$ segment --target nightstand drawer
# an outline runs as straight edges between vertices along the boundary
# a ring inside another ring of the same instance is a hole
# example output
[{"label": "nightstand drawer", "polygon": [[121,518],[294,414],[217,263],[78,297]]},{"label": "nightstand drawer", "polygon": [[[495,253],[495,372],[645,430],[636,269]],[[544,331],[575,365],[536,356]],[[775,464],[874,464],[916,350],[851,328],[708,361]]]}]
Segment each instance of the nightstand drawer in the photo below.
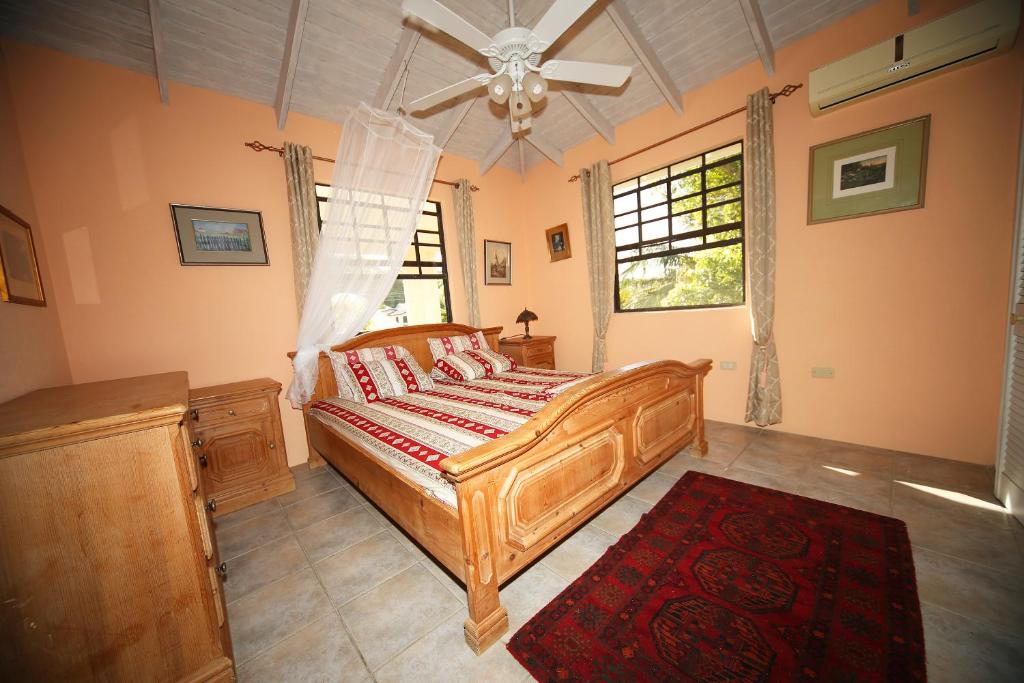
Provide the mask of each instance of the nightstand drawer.
[{"label": "nightstand drawer", "polygon": [[523,364],[528,367],[548,369],[554,369],[554,353],[549,349],[544,350],[532,350],[524,355]]},{"label": "nightstand drawer", "polygon": [[270,404],[267,396],[247,399],[237,400],[192,409],[191,413],[194,424],[194,429],[199,430],[204,426],[208,424],[240,420],[268,414],[270,410]]}]

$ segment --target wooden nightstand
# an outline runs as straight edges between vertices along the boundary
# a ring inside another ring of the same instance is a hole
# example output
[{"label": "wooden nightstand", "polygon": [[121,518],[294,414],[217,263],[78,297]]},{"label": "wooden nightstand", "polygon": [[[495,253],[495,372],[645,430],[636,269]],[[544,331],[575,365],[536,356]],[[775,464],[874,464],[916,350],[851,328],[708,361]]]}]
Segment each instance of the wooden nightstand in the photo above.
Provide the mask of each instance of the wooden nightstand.
[{"label": "wooden nightstand", "polygon": [[529,340],[521,336],[499,339],[500,352],[507,354],[516,360],[517,364],[527,367],[550,369],[555,369],[555,361],[554,348],[555,336],[532,336]]},{"label": "wooden nightstand", "polygon": [[215,501],[214,515],[218,516],[292,490],[296,487],[288,466],[278,401],[281,384],[271,379],[264,378],[191,390],[189,399],[191,430],[195,438],[193,445],[199,462],[204,491],[208,501]]}]

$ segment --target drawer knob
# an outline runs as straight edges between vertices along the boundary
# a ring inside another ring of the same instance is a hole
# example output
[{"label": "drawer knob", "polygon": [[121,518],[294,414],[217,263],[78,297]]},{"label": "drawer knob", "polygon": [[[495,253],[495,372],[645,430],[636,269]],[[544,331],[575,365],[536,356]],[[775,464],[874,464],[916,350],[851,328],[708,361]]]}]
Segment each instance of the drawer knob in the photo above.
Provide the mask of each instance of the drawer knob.
[{"label": "drawer knob", "polygon": [[199,417],[199,413],[198,409],[192,409],[190,412],[191,419],[194,421],[198,422],[200,418]]},{"label": "drawer knob", "polygon": [[204,441],[200,438],[196,438],[198,439],[193,440],[191,445],[197,448],[202,446]]},{"label": "drawer knob", "polygon": [[217,508],[217,504],[215,499],[210,499],[205,506],[206,510],[210,512],[214,512]]},{"label": "drawer knob", "polygon": [[274,442],[270,442],[269,444],[269,448],[271,449],[275,449],[276,448],[276,444]]},{"label": "drawer knob", "polygon": [[198,461],[200,465],[205,469],[208,465],[208,458],[205,454],[198,456]]},{"label": "drawer knob", "polygon": [[216,567],[216,571],[223,579],[227,579],[227,567],[226,562],[220,562]]},{"label": "drawer knob", "polygon": [[226,413],[230,416],[235,416],[236,414],[234,410],[233,409],[229,409]]}]

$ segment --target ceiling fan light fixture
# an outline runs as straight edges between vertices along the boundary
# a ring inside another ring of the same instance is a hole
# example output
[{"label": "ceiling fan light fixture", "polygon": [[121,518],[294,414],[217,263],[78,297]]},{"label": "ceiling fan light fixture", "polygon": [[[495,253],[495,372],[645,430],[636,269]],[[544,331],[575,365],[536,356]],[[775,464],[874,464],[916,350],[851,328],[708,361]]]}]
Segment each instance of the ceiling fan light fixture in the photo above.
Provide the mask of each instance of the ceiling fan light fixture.
[{"label": "ceiling fan light fixture", "polygon": [[530,72],[523,78],[522,85],[527,97],[533,102],[538,102],[546,96],[548,89],[547,81],[538,74],[534,72]]},{"label": "ceiling fan light fixture", "polygon": [[511,117],[514,120],[522,120],[531,116],[532,110],[532,106],[528,97],[527,98],[521,90],[512,93],[508,103]]},{"label": "ceiling fan light fixture", "polygon": [[489,82],[488,87],[490,98],[496,103],[500,105],[508,101],[513,89],[514,84],[512,79],[507,73],[494,78]]}]

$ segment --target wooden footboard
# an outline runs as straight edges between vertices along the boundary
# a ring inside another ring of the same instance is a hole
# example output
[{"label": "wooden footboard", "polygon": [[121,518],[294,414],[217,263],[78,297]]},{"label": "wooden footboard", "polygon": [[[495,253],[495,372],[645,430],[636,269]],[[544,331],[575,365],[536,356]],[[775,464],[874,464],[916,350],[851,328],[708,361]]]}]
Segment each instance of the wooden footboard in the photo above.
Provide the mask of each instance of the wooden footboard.
[{"label": "wooden footboard", "polygon": [[[479,653],[495,642],[508,628],[507,612],[499,603],[498,587],[689,443],[700,456],[706,453],[703,413],[703,379],[712,367],[709,359],[686,364],[674,361],[641,363],[598,375],[563,392],[516,431],[441,462],[445,477],[457,487],[458,511],[453,511],[389,469],[370,454],[307,414],[313,401],[338,394],[328,357],[322,353],[314,398],[304,407],[311,466],[326,458],[437,559],[467,584],[469,613],[464,632],[470,648]],[[476,332],[477,328],[454,324],[413,326],[364,334],[332,349],[338,351],[391,344],[405,345],[424,369],[432,367],[427,338]],[[482,330],[490,346],[497,350],[500,327]]]},{"label": "wooden footboard", "polygon": [[470,614],[464,626],[467,643],[479,653],[495,642],[508,628],[507,612],[499,603],[497,587],[598,512],[604,506],[689,443],[702,455],[708,450],[704,434],[702,397],[703,379],[712,365],[708,359],[689,364],[667,361],[638,364],[597,376],[565,392],[512,434],[443,461],[445,476],[456,485]]}]

